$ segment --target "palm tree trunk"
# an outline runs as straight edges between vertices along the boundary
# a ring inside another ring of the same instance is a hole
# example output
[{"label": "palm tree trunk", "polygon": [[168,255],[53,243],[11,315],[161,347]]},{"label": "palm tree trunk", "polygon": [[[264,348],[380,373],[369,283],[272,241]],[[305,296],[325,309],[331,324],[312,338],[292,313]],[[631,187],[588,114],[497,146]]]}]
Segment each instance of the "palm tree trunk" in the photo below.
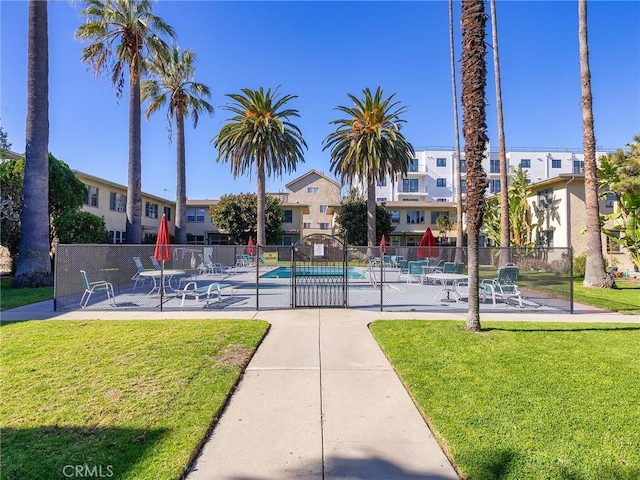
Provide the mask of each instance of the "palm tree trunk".
[{"label": "palm tree trunk", "polygon": [[587,221],[586,229],[587,243],[587,257],[585,271],[584,285],[611,288],[615,286],[615,282],[606,275],[603,258],[598,196],[597,167],[595,149],[595,140],[589,60],[587,16],[587,9],[586,0],[579,0],[578,4],[579,10],[579,36],[582,107],[583,143],[585,167],[585,198]]},{"label": "palm tree trunk", "polygon": [[266,178],[264,160],[262,156],[256,159],[257,175],[257,246],[262,247],[266,246],[266,234],[265,223],[266,219],[265,206],[265,192]]},{"label": "palm tree trunk", "polygon": [[486,206],[484,195],[488,184],[482,163],[487,142],[485,103],[486,71],[485,52],[485,30],[486,18],[483,0],[462,0],[462,86],[463,130],[465,142],[465,154],[467,169],[467,222],[468,242],[469,308],[466,328],[470,331],[480,331],[479,298],[479,282],[478,239]]},{"label": "palm tree trunk", "polygon": [[454,40],[453,15],[453,0],[449,0],[449,35],[450,45],[451,67],[452,88],[454,119],[455,142],[456,182],[457,195],[456,200],[457,220],[456,244],[455,263],[463,263],[463,244],[464,240],[463,233],[463,212],[462,187],[462,175],[461,168],[462,164],[460,144],[458,108],[455,61]]},{"label": "palm tree trunk", "polygon": [[492,29],[493,55],[496,95],[497,124],[498,130],[500,175],[501,191],[500,199],[501,205],[501,219],[500,254],[499,265],[501,266],[510,262],[510,223],[509,210],[508,187],[508,177],[506,153],[501,88],[501,82],[499,58],[496,5],[494,0],[490,1]]},{"label": "palm tree trunk", "polygon": [[176,115],[176,163],[177,171],[176,180],[177,184],[176,199],[175,230],[175,240],[177,244],[186,244],[186,161],[185,144],[184,115],[178,111]]},{"label": "palm tree trunk", "polygon": [[141,221],[142,209],[141,176],[141,114],[140,81],[139,75],[131,73],[130,90],[129,133],[129,148],[128,181],[126,212],[126,242],[130,244],[140,244],[142,241],[142,225]]},{"label": "palm tree trunk", "polygon": [[375,180],[369,178],[367,188],[367,255],[369,259],[373,254],[374,248],[376,245],[376,207],[375,184]]},{"label": "palm tree trunk", "polygon": [[21,232],[18,261],[12,286],[17,287],[38,287],[52,284],[49,235],[48,193],[49,189],[48,144],[49,137],[48,96],[48,34],[47,1],[30,0],[29,7],[27,105],[25,163],[21,220]]}]

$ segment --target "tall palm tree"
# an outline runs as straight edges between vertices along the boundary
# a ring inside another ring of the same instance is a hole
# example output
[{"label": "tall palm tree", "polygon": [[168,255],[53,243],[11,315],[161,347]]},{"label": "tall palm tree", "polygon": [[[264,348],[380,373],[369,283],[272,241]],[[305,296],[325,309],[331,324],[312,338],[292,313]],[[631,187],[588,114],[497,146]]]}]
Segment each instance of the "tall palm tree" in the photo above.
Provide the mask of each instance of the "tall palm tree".
[{"label": "tall palm tree", "polygon": [[194,81],[196,54],[190,50],[180,51],[178,46],[174,44],[166,56],[158,53],[151,57],[147,65],[149,73],[155,77],[145,81],[141,86],[142,100],[151,100],[145,112],[147,119],[168,102],[167,119],[170,143],[172,138],[172,129],[174,118],[176,123],[176,161],[177,173],[175,229],[175,239],[178,244],[186,244],[186,164],[184,118],[190,114],[195,128],[201,113],[213,114],[214,108],[205,99],[211,96],[210,89],[205,85]]},{"label": "tall palm tree", "polygon": [[462,263],[463,259],[462,253],[464,233],[463,226],[463,210],[464,208],[462,196],[462,164],[460,144],[458,107],[455,56],[454,41],[453,14],[453,0],[449,0],[449,34],[450,48],[451,70],[453,105],[454,119],[455,146],[456,164],[456,189],[458,193],[456,199],[457,221],[456,244],[455,263]]},{"label": "tall palm tree", "polygon": [[485,208],[485,193],[488,183],[482,164],[487,141],[485,103],[486,71],[485,55],[486,51],[485,36],[486,15],[483,0],[463,0],[461,20],[462,26],[462,87],[463,131],[465,142],[465,154],[467,170],[467,224],[468,242],[469,308],[466,326],[467,330],[480,331],[479,298],[479,250],[478,239]]},{"label": "tall palm tree", "polygon": [[498,42],[496,4],[495,0],[490,0],[491,19],[492,27],[493,57],[496,95],[497,124],[498,130],[499,152],[500,184],[502,185],[500,198],[501,210],[500,251],[500,266],[510,262],[510,232],[509,209],[508,180],[508,169],[506,155],[502,101],[500,68]]},{"label": "tall palm tree", "polygon": [[124,72],[127,67],[129,71],[129,128],[128,185],[126,211],[126,243],[137,244],[142,242],[141,138],[141,106],[140,85],[144,69],[144,57],[150,53],[167,49],[167,44],[157,35],[175,36],[173,28],[152,12],[152,0],[84,0],[84,8],[80,13],[86,17],[86,22],[75,31],[76,38],[92,42],[82,50],[81,60],[93,66],[95,74],[99,75],[106,71],[111,72],[111,81],[116,86],[117,96],[121,96],[124,84]]},{"label": "tall palm tree", "polygon": [[222,107],[234,114],[222,128],[214,140],[214,144],[218,151],[217,161],[230,162],[234,178],[251,171],[255,167],[257,180],[257,244],[260,248],[266,245],[265,222],[265,191],[266,175],[288,173],[294,171],[298,162],[304,162],[303,149],[307,146],[298,127],[288,120],[292,117],[300,117],[297,110],[285,107],[288,102],[298,96],[289,94],[278,96],[278,87],[273,91],[269,88],[266,92],[261,86],[258,90],[242,89],[242,94],[226,94],[234,102]]},{"label": "tall palm tree", "polygon": [[18,262],[12,285],[16,287],[38,287],[52,284],[49,236],[48,192],[49,188],[48,147],[49,134],[48,93],[48,20],[47,1],[30,0],[28,14],[27,108],[26,131],[25,164],[21,220],[21,231]]},{"label": "tall palm tree", "polygon": [[598,184],[593,112],[592,105],[591,79],[590,75],[586,0],[578,0],[580,69],[581,79],[583,141],[585,168],[585,201],[587,220],[586,228],[587,244],[587,257],[583,285],[612,288],[616,283],[606,274],[602,249],[602,245],[598,195]]},{"label": "tall palm tree", "polygon": [[368,256],[376,243],[376,204],[375,191],[376,181],[384,179],[388,175],[392,177],[400,173],[406,175],[411,160],[414,156],[414,149],[400,132],[401,124],[406,122],[399,117],[407,110],[397,101],[393,101],[395,93],[384,100],[382,87],[378,87],[374,95],[368,87],[363,90],[364,97],[360,99],[351,94],[347,94],[354,103],[353,107],[339,106],[335,109],[347,114],[347,118],[332,121],[331,124],[337,125],[336,131],[328,135],[324,141],[324,149],[331,148],[331,171],[345,181],[352,183],[355,178],[366,181],[367,189],[367,245],[369,249]]}]

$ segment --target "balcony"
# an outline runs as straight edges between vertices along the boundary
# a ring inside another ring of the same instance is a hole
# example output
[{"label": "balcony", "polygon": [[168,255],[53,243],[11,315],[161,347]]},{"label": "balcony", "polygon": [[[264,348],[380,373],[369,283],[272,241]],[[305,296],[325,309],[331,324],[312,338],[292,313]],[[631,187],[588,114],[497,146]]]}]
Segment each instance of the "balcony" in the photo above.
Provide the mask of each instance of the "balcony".
[{"label": "balcony", "polygon": [[398,194],[403,195],[427,195],[427,185],[410,186],[406,186],[400,185],[398,187]]}]

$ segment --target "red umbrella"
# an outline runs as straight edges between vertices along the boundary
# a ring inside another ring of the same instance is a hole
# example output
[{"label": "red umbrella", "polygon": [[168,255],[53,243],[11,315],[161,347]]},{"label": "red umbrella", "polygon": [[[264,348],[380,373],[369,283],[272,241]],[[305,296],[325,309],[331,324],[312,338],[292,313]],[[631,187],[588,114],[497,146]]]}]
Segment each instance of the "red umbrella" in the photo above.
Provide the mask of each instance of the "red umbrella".
[{"label": "red umbrella", "polygon": [[437,246],[437,242],[430,228],[427,228],[420,242],[419,247],[417,250],[417,256],[421,258],[431,258],[439,256],[439,251]]},{"label": "red umbrella", "polygon": [[252,236],[250,236],[248,242],[247,252],[249,255],[253,255],[255,254],[255,250],[254,243]]},{"label": "red umbrella", "polygon": [[155,260],[161,261],[160,286],[159,290],[160,292],[160,306],[161,312],[163,307],[164,285],[164,280],[163,276],[164,268],[164,260],[171,260],[171,254],[169,242],[168,222],[165,214],[163,214],[159,227],[154,255]]},{"label": "red umbrella", "polygon": [[380,243],[380,251],[382,255],[386,254],[387,250],[386,245],[387,247],[386,239],[384,235],[383,234]]}]

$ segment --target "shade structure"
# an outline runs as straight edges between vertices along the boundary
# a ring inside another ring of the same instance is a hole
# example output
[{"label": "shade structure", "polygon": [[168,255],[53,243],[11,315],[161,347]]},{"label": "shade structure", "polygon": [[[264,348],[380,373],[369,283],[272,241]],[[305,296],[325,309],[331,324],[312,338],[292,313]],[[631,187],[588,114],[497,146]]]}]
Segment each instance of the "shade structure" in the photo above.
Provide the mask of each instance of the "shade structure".
[{"label": "shade structure", "polygon": [[418,258],[433,258],[439,256],[439,250],[437,246],[437,241],[430,228],[427,228],[423,235],[418,248],[417,253]]},{"label": "shade structure", "polygon": [[387,246],[386,239],[384,235],[382,235],[382,237],[380,241],[380,251],[382,255],[386,254],[387,250]]},{"label": "shade structure", "polygon": [[255,249],[254,242],[252,236],[250,236],[248,241],[247,252],[250,255],[254,255],[255,253]]},{"label": "shade structure", "polygon": [[171,260],[171,254],[169,236],[168,222],[165,214],[163,214],[159,227],[154,255],[154,258],[159,261]]}]

